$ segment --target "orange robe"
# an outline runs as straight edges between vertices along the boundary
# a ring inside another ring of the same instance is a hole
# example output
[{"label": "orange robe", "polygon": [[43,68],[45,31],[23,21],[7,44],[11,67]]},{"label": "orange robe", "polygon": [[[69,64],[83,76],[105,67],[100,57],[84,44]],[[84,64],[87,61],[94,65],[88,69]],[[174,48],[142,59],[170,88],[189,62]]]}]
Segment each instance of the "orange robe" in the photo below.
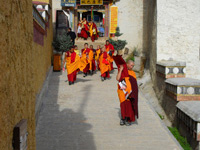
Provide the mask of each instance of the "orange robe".
[{"label": "orange robe", "polygon": [[101,49],[97,49],[96,52],[95,59],[97,63],[97,65],[98,71],[100,69],[99,64],[99,59],[101,51]]},{"label": "orange robe", "polygon": [[110,64],[109,66],[109,61],[106,59],[108,59],[108,55],[107,52],[104,52],[100,55],[99,59],[100,65],[101,76],[103,77],[105,77],[109,78],[110,77],[109,72]]},{"label": "orange robe", "polygon": [[105,45],[106,49],[106,53],[107,52],[111,51],[112,52],[112,56],[109,55],[108,58],[109,63],[110,61],[110,70],[111,70],[115,69],[113,68],[113,64],[114,58],[113,60],[114,50],[114,46],[111,44],[107,45]]},{"label": "orange robe", "polygon": [[87,72],[89,69],[88,56],[90,49],[88,48],[86,49],[82,49],[82,54],[79,67],[80,71],[85,72],[83,73],[87,73]]},{"label": "orange robe", "polygon": [[69,52],[66,52],[66,58],[65,56],[66,60],[66,66],[68,77],[68,81],[70,82],[74,82],[76,79],[77,70],[79,69],[80,57],[74,52],[71,53],[71,56]]},{"label": "orange robe", "polygon": [[93,58],[94,54],[92,50],[90,49],[88,56],[89,70],[93,70],[92,67],[93,69],[92,65],[93,67]]},{"label": "orange robe", "polygon": [[128,119],[129,122],[134,122],[135,120],[135,113],[132,106],[132,102],[128,99],[128,95],[132,93],[132,88],[131,84],[130,79],[129,77],[125,77],[124,79],[126,83],[126,87],[127,86],[124,94],[124,91],[121,89],[120,88],[118,84],[118,90],[117,90],[120,103],[121,113],[122,120],[123,119],[129,118]]}]

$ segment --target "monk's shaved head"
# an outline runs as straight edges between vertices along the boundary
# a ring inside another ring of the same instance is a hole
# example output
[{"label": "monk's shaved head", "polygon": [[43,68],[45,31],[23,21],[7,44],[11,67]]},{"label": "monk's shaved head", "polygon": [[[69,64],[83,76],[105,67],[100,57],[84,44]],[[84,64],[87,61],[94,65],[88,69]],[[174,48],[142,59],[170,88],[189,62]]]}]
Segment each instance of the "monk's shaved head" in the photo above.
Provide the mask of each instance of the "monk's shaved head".
[{"label": "monk's shaved head", "polygon": [[128,70],[132,70],[134,66],[134,61],[130,60],[128,60],[127,65]]},{"label": "monk's shaved head", "polygon": [[133,63],[134,65],[134,61],[132,60],[128,60],[127,64],[129,64]]}]

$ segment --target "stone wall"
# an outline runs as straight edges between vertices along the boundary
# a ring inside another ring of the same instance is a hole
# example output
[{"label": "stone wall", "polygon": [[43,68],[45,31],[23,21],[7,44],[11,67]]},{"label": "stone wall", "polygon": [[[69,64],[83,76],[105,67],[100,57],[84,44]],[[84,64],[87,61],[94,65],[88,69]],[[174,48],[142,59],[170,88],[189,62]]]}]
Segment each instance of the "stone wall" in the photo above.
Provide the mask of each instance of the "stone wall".
[{"label": "stone wall", "polygon": [[51,43],[47,43],[47,41],[50,41],[50,37],[46,38],[49,40],[44,40],[44,47],[38,45],[36,46],[33,42],[33,28],[32,5],[32,0],[15,1],[7,0],[3,0],[2,3],[5,4],[0,6],[0,41],[1,45],[0,56],[0,84],[0,95],[1,99],[0,104],[0,150],[12,150],[13,127],[22,119],[28,119],[28,150],[35,150],[35,108],[36,94],[39,93],[41,87],[45,78],[47,70],[50,66],[51,62],[49,57],[51,52]]},{"label": "stone wall", "polygon": [[127,47],[131,50],[133,50],[134,47],[138,47],[138,50],[139,48],[141,52],[143,48],[143,0],[121,0],[118,2],[116,2],[116,6],[118,6],[118,25],[120,28],[120,32],[124,34],[119,38],[127,40],[128,44]]},{"label": "stone wall", "polygon": [[200,79],[200,68],[199,70],[200,62],[200,55],[199,51],[200,45],[200,7],[200,0],[183,0],[185,1],[175,0],[171,1],[167,0],[162,0],[157,2],[157,8],[158,12],[157,19],[157,59],[158,61],[163,59],[168,60],[170,57],[177,61],[185,61],[187,66],[187,72],[186,76],[189,77]]}]

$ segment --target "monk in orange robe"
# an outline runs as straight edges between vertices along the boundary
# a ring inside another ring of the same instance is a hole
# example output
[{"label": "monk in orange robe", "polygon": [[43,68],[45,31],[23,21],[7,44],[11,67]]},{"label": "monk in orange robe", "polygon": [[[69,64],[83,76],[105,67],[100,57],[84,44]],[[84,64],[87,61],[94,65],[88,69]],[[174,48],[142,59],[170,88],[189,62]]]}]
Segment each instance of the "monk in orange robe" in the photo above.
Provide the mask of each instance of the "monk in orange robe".
[{"label": "monk in orange robe", "polygon": [[106,52],[110,55],[108,56],[108,60],[110,63],[110,69],[113,70],[114,70],[113,65],[113,60],[114,62],[113,58],[114,52],[114,47],[110,42],[109,44],[109,40],[106,40],[106,46],[105,44]]},{"label": "monk in orange robe", "polygon": [[91,58],[91,53],[89,52],[91,52],[89,48],[88,47],[88,43],[85,43],[84,45],[84,49],[82,49],[81,54],[82,52],[80,67],[80,72],[81,70],[84,74],[83,77],[86,77],[88,73],[90,68],[90,62],[91,64],[90,60]]},{"label": "monk in orange robe", "polygon": [[91,55],[93,51],[93,55],[92,62],[91,71],[90,71],[92,75],[93,73],[96,69],[95,57],[96,51],[93,47],[93,45],[90,45],[90,49],[92,52],[91,51]]},{"label": "monk in orange robe", "polygon": [[[115,61],[118,67],[118,73],[116,78],[119,82],[118,86],[118,90],[117,90],[120,102],[121,114],[120,126],[121,125],[126,125],[128,126],[132,124],[130,123],[135,121],[135,114],[137,117],[138,113],[133,109],[137,109],[135,108],[133,103],[136,103],[136,99],[135,101],[133,97],[133,94],[136,94],[138,91],[137,85],[136,86],[130,78],[132,78],[130,77],[136,78],[135,74],[132,70],[134,63],[131,61],[129,61],[126,65],[124,60],[123,64],[122,62],[121,64],[116,62],[117,61],[115,58]],[[123,58],[121,57],[120,59],[122,60]],[[129,74],[130,72],[130,76]],[[137,82],[135,83],[137,84]],[[136,92],[133,92],[134,91]]]},{"label": "monk in orange robe", "polygon": [[88,36],[89,29],[88,26],[88,21],[87,23],[86,18],[83,18],[83,21],[81,22],[82,26],[81,33],[81,37],[85,39],[83,40],[87,40]]},{"label": "monk in orange robe", "polygon": [[109,80],[110,76],[109,72],[110,70],[110,65],[108,59],[108,55],[105,49],[105,47],[103,47],[102,50],[102,52],[101,52],[99,60],[100,64],[101,78],[102,81],[106,80],[107,77]]},{"label": "monk in orange robe", "polygon": [[69,51],[65,53],[65,58],[63,63],[64,65],[66,61],[66,67],[68,75],[68,77],[69,85],[74,84],[74,83],[76,80],[77,71],[79,68],[79,64],[80,58],[74,51],[74,47],[72,46]]},{"label": "monk in orange robe", "polygon": [[97,69],[100,70],[100,65],[99,67],[100,63],[99,65],[99,59],[101,51],[100,45],[98,45],[96,50],[95,57],[96,62],[97,66]]}]

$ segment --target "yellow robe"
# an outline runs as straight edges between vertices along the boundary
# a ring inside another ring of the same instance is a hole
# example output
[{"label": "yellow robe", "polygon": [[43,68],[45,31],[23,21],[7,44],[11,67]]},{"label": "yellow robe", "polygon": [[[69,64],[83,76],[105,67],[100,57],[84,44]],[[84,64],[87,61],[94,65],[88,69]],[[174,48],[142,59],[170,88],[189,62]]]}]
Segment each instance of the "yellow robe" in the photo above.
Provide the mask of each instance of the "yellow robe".
[{"label": "yellow robe", "polygon": [[79,69],[80,62],[80,58],[76,53],[75,61],[73,62],[71,62],[71,56],[67,57],[66,58],[66,67],[68,75],[72,73],[78,69]]},{"label": "yellow robe", "polygon": [[[126,97],[123,91],[123,90],[120,89],[118,85],[118,90],[117,90],[120,103],[124,102],[126,99]],[[129,80],[129,77],[125,77],[126,86],[127,86],[126,90],[125,91],[129,93],[127,94],[130,94],[132,90],[131,84]]]},{"label": "yellow robe", "polygon": [[99,65],[101,73],[102,74],[103,74],[108,71],[109,71],[110,65],[107,65],[103,63],[103,58],[104,60],[103,55],[105,54],[101,54],[101,56],[99,58]]},{"label": "yellow robe", "polygon": [[81,56],[79,67],[80,71],[83,71],[87,65],[88,64],[87,55],[85,53],[86,49],[85,49],[82,54],[82,58]]}]

